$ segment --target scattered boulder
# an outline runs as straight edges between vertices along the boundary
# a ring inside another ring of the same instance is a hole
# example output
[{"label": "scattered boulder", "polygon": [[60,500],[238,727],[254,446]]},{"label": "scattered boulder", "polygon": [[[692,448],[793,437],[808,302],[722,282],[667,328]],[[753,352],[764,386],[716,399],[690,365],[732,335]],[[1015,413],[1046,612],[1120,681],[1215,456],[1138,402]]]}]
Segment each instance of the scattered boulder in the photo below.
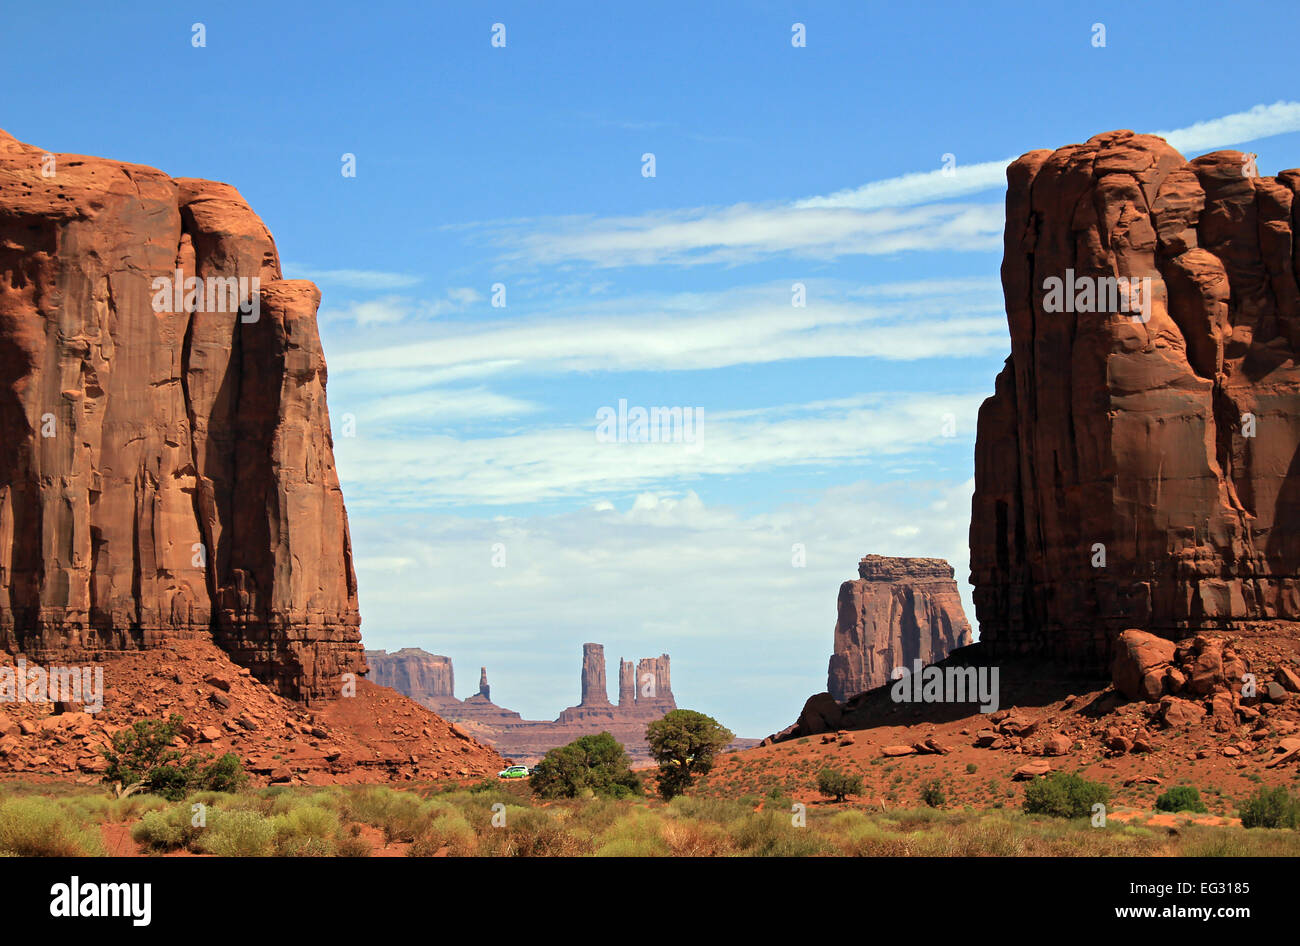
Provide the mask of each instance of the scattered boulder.
[{"label": "scattered boulder", "polygon": [[1123,632],[1116,643],[1111,670],[1112,680],[1117,690],[1130,699],[1141,699],[1149,702],[1158,700],[1165,692],[1165,673],[1175,656],[1176,646],[1174,642],[1137,629],[1130,629]]},{"label": "scattered boulder", "polygon": [[1020,781],[1028,780],[1046,775],[1052,771],[1051,765],[1044,761],[1034,761],[1021,766],[1014,771],[1012,775],[1013,780]]},{"label": "scattered boulder", "polygon": [[1171,696],[1167,696],[1160,700],[1159,717],[1161,723],[1168,728],[1180,727],[1197,722],[1204,718],[1206,714],[1205,709],[1198,704],[1188,700]]},{"label": "scattered boulder", "polygon": [[891,746],[884,746],[881,751],[883,756],[888,757],[898,757],[916,754],[918,749],[911,745],[893,745]]}]

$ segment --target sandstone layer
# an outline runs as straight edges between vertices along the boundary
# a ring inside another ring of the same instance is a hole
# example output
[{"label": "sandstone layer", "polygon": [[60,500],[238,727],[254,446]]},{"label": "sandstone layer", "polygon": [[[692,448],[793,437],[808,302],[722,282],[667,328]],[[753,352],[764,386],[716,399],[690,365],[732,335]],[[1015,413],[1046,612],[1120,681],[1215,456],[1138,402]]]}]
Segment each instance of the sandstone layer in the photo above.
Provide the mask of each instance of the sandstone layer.
[{"label": "sandstone layer", "polygon": [[859,562],[859,579],[844,582],[839,589],[833,654],[828,665],[828,691],[834,700],[841,701],[890,681],[892,670],[901,667],[910,673],[917,658],[927,665],[939,661],[955,649],[972,643],[971,629],[964,614],[952,567],[945,560],[933,558],[903,558],[868,555]]},{"label": "sandstone layer", "polygon": [[431,654],[419,648],[406,647],[391,653],[384,650],[365,650],[364,655],[369,670],[368,678],[376,684],[391,688],[432,709],[436,709],[436,703],[454,698],[454,675],[451,660],[446,657]]},{"label": "sandstone layer", "polygon": [[[154,647],[166,638],[210,638],[252,673],[284,694],[307,701],[338,696],[344,674],[364,670],[348,524],[334,463],[325,394],[326,369],[315,320],[320,292],[308,281],[284,280],[272,235],[232,186],[171,177],[151,168],[91,157],[46,153],[0,132],[0,459],[0,648],[44,661]],[[159,279],[181,286],[181,292],[159,291]]]},{"label": "sandstone layer", "polygon": [[[1118,130],[1054,151],[1033,151],[1009,165],[1002,277],[1012,352],[979,416],[970,543],[974,597],[982,641],[993,655],[1038,655],[1095,669],[1107,666],[1121,631],[1137,627],[1176,640],[1205,629],[1241,629],[1258,620],[1300,619],[1300,294],[1297,283],[1300,170],[1257,177],[1251,156],[1224,150],[1188,161],[1160,138]],[[1050,300],[1049,280],[1068,276],[1086,283],[1105,276],[1150,280],[1146,310],[1109,304],[1100,311],[1061,311]]]}]

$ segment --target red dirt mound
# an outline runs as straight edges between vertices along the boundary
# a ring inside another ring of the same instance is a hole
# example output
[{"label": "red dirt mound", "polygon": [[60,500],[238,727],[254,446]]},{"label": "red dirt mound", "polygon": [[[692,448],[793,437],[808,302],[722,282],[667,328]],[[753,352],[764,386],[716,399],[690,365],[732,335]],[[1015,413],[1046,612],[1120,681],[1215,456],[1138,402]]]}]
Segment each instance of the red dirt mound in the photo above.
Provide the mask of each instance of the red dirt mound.
[{"label": "red dirt mound", "polygon": [[[140,719],[182,715],[185,725],[179,743],[205,753],[233,752],[241,758],[256,784],[279,783],[332,784],[412,780],[473,779],[493,775],[506,764],[499,754],[433,713],[392,690],[358,679],[354,694],[311,709],[277,694],[208,641],[178,639],[156,649],[128,653],[89,666],[103,669],[103,709],[94,715],[73,702],[62,712],[51,702],[6,701],[0,708],[0,770],[28,777],[74,777],[83,782],[97,781],[107,764],[100,753],[112,734]],[[0,679],[15,668],[15,658],[0,655]]]}]

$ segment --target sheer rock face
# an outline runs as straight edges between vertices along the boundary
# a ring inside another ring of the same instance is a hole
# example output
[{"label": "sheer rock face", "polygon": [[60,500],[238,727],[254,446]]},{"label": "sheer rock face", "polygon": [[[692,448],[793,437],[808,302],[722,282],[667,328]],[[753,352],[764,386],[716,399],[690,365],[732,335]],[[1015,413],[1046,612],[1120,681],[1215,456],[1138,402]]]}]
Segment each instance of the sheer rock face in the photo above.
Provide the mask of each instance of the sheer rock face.
[{"label": "sheer rock face", "polygon": [[[170,178],[154,169],[91,157],[47,154],[0,132],[0,456],[0,646],[40,661],[149,647],[163,637],[209,636],[241,664],[286,695],[308,701],[339,695],[344,673],[364,670],[347,518],[334,465],[325,396],[326,369],[314,318],[320,293],[309,281],[283,280],[275,245],[267,229],[231,186],[206,181]],[[176,281],[177,271],[208,286],[196,299],[159,293],[155,278]],[[245,280],[233,306],[207,303],[214,279]]]},{"label": "sheer rock face", "polygon": [[605,659],[603,645],[596,643],[584,643],[581,683],[581,706],[600,706],[609,705]]},{"label": "sheer rock face", "polygon": [[844,701],[857,694],[888,683],[896,666],[911,671],[915,658],[927,664],[942,660],[951,650],[972,643],[971,629],[964,615],[952,567],[940,558],[903,558],[868,555],[859,562],[859,579],[844,582],[840,588],[833,654],[828,669],[828,691],[835,701]]},{"label": "sheer rock face", "polygon": [[436,708],[435,703],[454,697],[454,677],[452,663],[449,657],[431,654],[419,648],[406,647],[392,653],[382,650],[366,650],[365,657],[369,670],[368,678],[379,685],[389,687],[430,708]]},{"label": "sheer rock face", "polygon": [[[1201,628],[1229,628],[1252,619],[1300,619],[1300,295],[1300,246],[1295,241],[1300,170],[1261,178],[1241,152],[1216,152],[1188,162],[1162,139],[1119,131],[1097,136],[1082,145],[1028,153],[1008,167],[1003,281],[1012,352],[980,414],[971,532],[972,582],[982,641],[996,654],[1041,654],[1099,668],[1108,663],[1120,632],[1133,626],[1175,639]],[[1046,311],[1047,280],[1071,270],[1079,277],[1150,277],[1149,319],[1123,311]]]}]

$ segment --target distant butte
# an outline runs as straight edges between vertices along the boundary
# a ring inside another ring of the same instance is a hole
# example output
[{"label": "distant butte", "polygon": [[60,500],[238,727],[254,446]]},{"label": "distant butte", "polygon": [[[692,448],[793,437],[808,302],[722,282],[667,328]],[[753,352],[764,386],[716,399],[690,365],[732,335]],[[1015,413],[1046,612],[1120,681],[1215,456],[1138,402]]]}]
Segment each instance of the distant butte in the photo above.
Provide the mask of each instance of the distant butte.
[{"label": "distant butte", "polygon": [[[384,651],[366,651],[373,681],[392,687],[439,713],[508,757],[520,761],[535,761],[552,748],[567,744],[582,735],[608,731],[625,746],[634,763],[649,763],[650,755],[644,736],[646,724],[677,708],[671,687],[670,659],[667,654],[635,662],[620,659],[618,704],[609,702],[604,649],[600,643],[583,644],[580,703],[563,710],[554,721],[523,719],[520,714],[497,705],[490,700],[485,667],[481,672],[479,692],[461,701],[452,694],[451,660],[416,648],[406,648],[390,654]],[[734,745],[751,745],[756,740],[739,740]]]}]

